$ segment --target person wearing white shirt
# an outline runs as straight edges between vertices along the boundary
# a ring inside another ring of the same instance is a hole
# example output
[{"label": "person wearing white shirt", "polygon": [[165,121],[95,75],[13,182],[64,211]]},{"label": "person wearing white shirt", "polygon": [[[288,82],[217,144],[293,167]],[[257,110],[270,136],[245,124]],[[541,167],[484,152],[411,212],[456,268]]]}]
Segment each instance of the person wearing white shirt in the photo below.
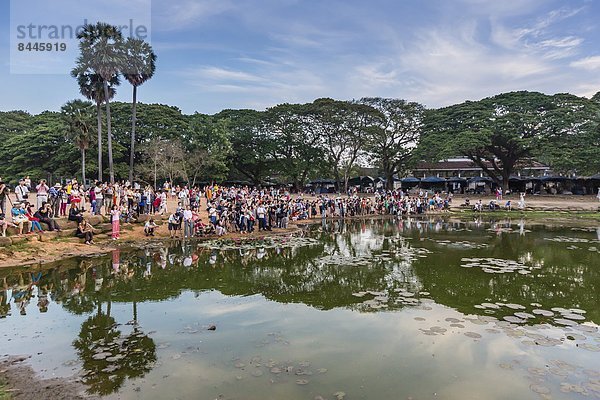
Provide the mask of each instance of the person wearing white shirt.
[{"label": "person wearing white shirt", "polygon": [[26,185],[24,180],[20,180],[18,185],[15,189],[15,193],[17,197],[17,201],[22,202],[25,200],[27,200],[29,191],[28,187]]},{"label": "person wearing white shirt", "polygon": [[186,238],[193,237],[194,233],[194,229],[193,214],[191,210],[189,204],[183,212],[184,228],[184,237]]},{"label": "person wearing white shirt", "polygon": [[260,203],[256,210],[257,217],[259,224],[259,231],[262,230],[266,230],[266,211],[265,207],[261,204]]},{"label": "person wearing white shirt", "polygon": [[95,196],[96,201],[95,214],[100,215],[103,206],[104,196],[102,185],[102,183],[98,182],[96,186],[93,189]]}]

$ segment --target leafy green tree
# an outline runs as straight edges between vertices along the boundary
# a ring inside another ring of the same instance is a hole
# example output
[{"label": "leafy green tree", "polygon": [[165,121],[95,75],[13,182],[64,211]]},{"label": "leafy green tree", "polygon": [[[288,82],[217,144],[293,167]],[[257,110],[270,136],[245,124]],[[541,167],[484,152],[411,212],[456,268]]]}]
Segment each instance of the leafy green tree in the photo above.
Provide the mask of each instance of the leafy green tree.
[{"label": "leafy green tree", "polygon": [[420,142],[422,154],[428,154],[430,158],[442,158],[459,155],[464,155],[469,158],[501,186],[507,188],[510,175],[514,173],[519,163],[525,162],[533,156],[535,147],[547,128],[544,124],[544,116],[555,107],[548,96],[537,92],[511,92],[474,102],[469,101],[456,105],[428,112],[425,119],[424,133]]},{"label": "leafy green tree", "polygon": [[272,156],[275,144],[266,126],[263,112],[252,110],[225,110],[215,115],[216,119],[224,119],[228,120],[231,134],[230,138],[231,146],[233,151],[230,158],[233,166],[240,174],[249,179],[255,184],[260,184],[275,171],[276,161]]},{"label": "leafy green tree", "polygon": [[336,181],[343,184],[344,190],[347,190],[351,171],[355,166],[366,144],[367,132],[374,127],[379,116],[377,111],[368,105],[325,98],[316,100],[309,106],[310,112],[311,126],[315,134],[319,136],[324,150],[326,163],[333,171]]},{"label": "leafy green tree", "polygon": [[475,102],[467,102],[436,110],[430,110],[426,112],[424,131],[420,141],[418,152],[421,158],[434,160],[459,155],[467,156],[499,184],[506,189],[510,175],[526,165],[533,158],[546,162],[560,171],[567,172],[577,165],[580,171],[589,171],[585,165],[598,165],[594,158],[598,153],[593,147],[590,151],[585,147],[598,141],[595,131],[598,124],[598,106],[594,101],[567,94],[559,94],[552,96],[536,92],[513,92],[502,94]]},{"label": "leafy green tree", "polygon": [[151,78],[154,74],[156,66],[156,55],[153,51],[151,46],[145,41],[140,39],[128,38],[124,44],[126,55],[126,59],[122,71],[124,78],[133,86],[132,105],[131,140],[130,153],[129,176],[129,181],[133,182],[136,119],[137,88]]},{"label": "leafy green tree", "polygon": [[121,32],[117,27],[101,22],[94,24],[86,24],[76,37],[81,41],[79,42],[80,55],[77,60],[77,65],[72,74],[77,76],[81,74],[94,74],[99,76],[102,80],[106,110],[108,155],[110,181],[114,183],[114,173],[112,143],[111,115],[110,110],[110,94],[109,83],[118,77],[119,73],[125,64],[126,57],[123,47],[123,38]]},{"label": "leafy green tree", "polygon": [[205,180],[221,180],[226,178],[229,168],[229,161],[232,151],[230,139],[230,129],[228,120],[202,114],[196,113],[190,117],[190,137],[188,143],[186,143],[185,172],[187,176],[186,180],[194,187],[198,178]]},{"label": "leafy green tree", "polygon": [[413,153],[420,135],[424,116],[424,107],[417,103],[399,99],[373,98],[363,98],[358,102],[372,107],[380,113],[373,127],[367,131],[366,146],[366,151],[371,162],[383,171],[388,189],[393,189],[393,177],[404,170]]},{"label": "leafy green tree", "polygon": [[26,130],[10,136],[0,144],[0,152],[5,160],[11,161],[3,164],[3,173],[10,179],[17,179],[25,175],[29,175],[34,179],[45,178],[49,180],[54,177],[71,176],[78,168],[73,166],[79,165],[78,158],[80,154],[71,144],[65,141],[65,135],[66,127],[60,113],[47,111],[32,117]]},{"label": "leafy green tree", "polygon": [[600,172],[600,103],[589,99],[568,94],[557,94],[551,97],[555,107],[544,116],[547,131],[534,152],[535,158],[552,166],[554,171],[566,174],[591,175]]},{"label": "leafy green tree", "polygon": [[82,176],[82,182],[86,182],[86,151],[90,146],[93,139],[92,120],[93,122],[93,107],[91,102],[79,100],[73,100],[66,103],[61,109],[63,117],[67,126],[66,139],[75,144],[81,152]]},{"label": "leafy green tree", "polygon": [[272,156],[277,162],[281,176],[284,180],[292,183],[297,190],[301,189],[305,183],[311,171],[315,171],[315,166],[323,159],[324,153],[320,142],[321,138],[311,126],[312,122],[310,115],[310,105],[290,104],[279,104],[267,110],[264,116],[270,135],[274,143]]}]

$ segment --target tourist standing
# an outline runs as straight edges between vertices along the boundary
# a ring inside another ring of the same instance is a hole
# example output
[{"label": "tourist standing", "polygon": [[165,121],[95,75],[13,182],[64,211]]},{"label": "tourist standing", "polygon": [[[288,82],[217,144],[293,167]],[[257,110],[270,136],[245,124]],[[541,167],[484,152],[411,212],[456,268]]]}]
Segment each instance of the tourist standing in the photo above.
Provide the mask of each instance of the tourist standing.
[{"label": "tourist standing", "polygon": [[193,215],[190,206],[188,205],[183,212],[184,232],[184,238],[186,238],[193,237],[194,233],[194,228]]},{"label": "tourist standing", "polygon": [[54,186],[49,189],[49,193],[50,207],[52,212],[52,216],[55,218],[59,218],[60,208],[60,192],[61,186],[58,182]]},{"label": "tourist standing", "polygon": [[42,204],[48,202],[48,194],[49,188],[46,183],[46,182],[43,178],[37,186],[36,185],[37,197],[37,201],[36,206],[38,209],[41,208]]},{"label": "tourist standing", "polygon": [[29,190],[25,184],[25,182],[22,178],[19,182],[19,185],[15,188],[15,192],[17,199],[17,201],[22,202],[28,199],[28,196]]},{"label": "tourist standing", "polygon": [[67,192],[66,187],[62,187],[59,191],[60,205],[59,215],[62,216],[67,216],[67,207],[69,203],[69,196]]},{"label": "tourist standing", "polygon": [[180,220],[179,216],[177,212],[174,212],[169,216],[168,221],[168,231],[169,229],[170,238],[174,238],[177,237],[177,232],[179,225]]},{"label": "tourist standing", "polygon": [[523,210],[524,209],[526,205],[525,200],[525,193],[520,193],[520,199],[518,205],[519,209]]},{"label": "tourist standing", "polygon": [[93,189],[93,190],[95,197],[96,203],[95,210],[94,214],[99,215],[103,214],[102,213],[102,209],[104,201],[104,191],[102,186],[102,182],[98,181]]},{"label": "tourist standing", "polygon": [[119,239],[120,235],[120,220],[121,212],[118,206],[114,204],[111,210],[112,233],[112,239],[115,240]]},{"label": "tourist standing", "polygon": [[259,226],[259,231],[262,230],[266,230],[266,211],[264,207],[261,202],[261,204],[259,204],[256,210]]}]

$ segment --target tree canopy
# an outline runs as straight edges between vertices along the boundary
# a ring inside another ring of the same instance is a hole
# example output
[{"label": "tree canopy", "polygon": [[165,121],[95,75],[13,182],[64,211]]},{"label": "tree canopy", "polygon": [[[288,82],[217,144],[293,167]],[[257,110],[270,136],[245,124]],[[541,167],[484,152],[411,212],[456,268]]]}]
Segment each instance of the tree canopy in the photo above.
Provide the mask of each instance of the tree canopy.
[{"label": "tree canopy", "polygon": [[[486,170],[502,186],[512,174],[534,159],[546,163],[557,172],[591,176],[600,170],[600,101],[567,94],[548,95],[536,92],[512,92],[437,109],[426,109],[420,104],[399,99],[365,98],[353,102],[325,98],[302,104],[280,104],[265,110],[225,110],[213,115],[197,113],[186,115],[177,107],[161,104],[137,103],[134,151],[135,163],[134,176],[137,181],[153,184],[167,179],[179,184],[232,180],[248,181],[254,184],[287,183],[299,189],[313,178],[334,177],[342,189],[358,166],[376,167],[390,183],[394,175],[404,173],[415,160],[436,160],[465,155]],[[24,175],[40,178],[69,178],[80,174],[82,148],[87,155],[86,171],[92,176],[98,172],[98,147],[89,113],[91,104],[69,102],[86,108],[85,141],[78,132],[69,106],[59,112],[44,112],[36,116],[20,111],[0,112],[0,153],[6,161],[0,168],[0,176],[14,183]],[[117,179],[126,179],[129,175],[132,121],[131,103],[112,102],[112,113],[114,172]]]}]

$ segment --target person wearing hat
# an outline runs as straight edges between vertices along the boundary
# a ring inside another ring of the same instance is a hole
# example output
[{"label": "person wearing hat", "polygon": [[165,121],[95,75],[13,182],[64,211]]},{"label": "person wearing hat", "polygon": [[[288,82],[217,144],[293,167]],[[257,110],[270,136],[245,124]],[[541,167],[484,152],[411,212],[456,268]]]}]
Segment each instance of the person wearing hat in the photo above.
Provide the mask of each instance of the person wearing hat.
[{"label": "person wearing hat", "polygon": [[23,234],[24,228],[26,228],[26,233],[28,233],[30,229],[30,222],[26,215],[26,211],[25,211],[23,203],[17,201],[13,204],[13,208],[11,210],[12,221],[18,228],[19,234]]}]

